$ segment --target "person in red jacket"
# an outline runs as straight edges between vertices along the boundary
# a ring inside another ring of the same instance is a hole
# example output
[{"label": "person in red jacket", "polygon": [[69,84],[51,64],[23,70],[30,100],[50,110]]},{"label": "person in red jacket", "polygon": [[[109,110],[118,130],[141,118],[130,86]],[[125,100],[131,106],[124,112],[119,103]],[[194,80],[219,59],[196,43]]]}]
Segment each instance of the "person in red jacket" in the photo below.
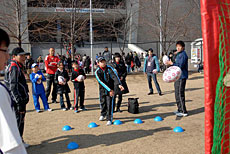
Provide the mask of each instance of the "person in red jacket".
[{"label": "person in red jacket", "polygon": [[50,94],[51,90],[52,83],[53,84],[52,99],[52,103],[58,103],[56,102],[57,94],[57,86],[55,82],[54,81],[55,72],[57,71],[57,64],[60,60],[57,56],[53,55],[55,54],[55,50],[54,48],[50,48],[49,53],[50,54],[46,56],[45,61],[46,70],[47,76],[47,82],[46,93],[47,101]]}]

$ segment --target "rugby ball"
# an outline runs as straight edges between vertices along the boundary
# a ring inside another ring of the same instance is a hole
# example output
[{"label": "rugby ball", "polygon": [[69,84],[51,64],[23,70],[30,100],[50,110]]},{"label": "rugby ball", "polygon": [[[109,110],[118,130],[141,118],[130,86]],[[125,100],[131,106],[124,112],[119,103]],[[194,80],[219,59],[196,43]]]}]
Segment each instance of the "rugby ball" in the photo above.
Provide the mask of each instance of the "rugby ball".
[{"label": "rugby ball", "polygon": [[60,82],[65,83],[65,80],[63,76],[58,76],[58,82]]},{"label": "rugby ball", "polygon": [[166,66],[166,62],[170,61],[169,60],[169,57],[166,55],[164,55],[162,61],[163,59],[163,62]]},{"label": "rugby ball", "polygon": [[[38,79],[37,82],[37,84],[41,84],[41,79]],[[35,78],[39,78],[39,76],[41,75],[37,74],[36,73]]]},{"label": "rugby ball", "polygon": [[83,75],[79,75],[77,78],[78,81],[80,82],[84,81],[85,77]]},{"label": "rugby ball", "polygon": [[181,74],[182,73],[180,68],[176,66],[172,66],[168,68],[164,71],[163,76],[163,81],[168,82],[166,83],[174,82],[178,80],[180,78]]}]

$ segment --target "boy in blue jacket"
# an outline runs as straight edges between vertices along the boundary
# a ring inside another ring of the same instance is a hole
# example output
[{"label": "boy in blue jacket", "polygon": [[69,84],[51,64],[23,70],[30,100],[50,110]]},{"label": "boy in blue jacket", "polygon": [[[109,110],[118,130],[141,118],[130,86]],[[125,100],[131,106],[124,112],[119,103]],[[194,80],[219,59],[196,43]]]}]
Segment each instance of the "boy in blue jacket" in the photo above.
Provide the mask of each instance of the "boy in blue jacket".
[{"label": "boy in blue jacket", "polygon": [[35,109],[38,113],[41,112],[40,107],[39,100],[39,96],[41,97],[43,104],[45,112],[46,111],[51,111],[53,110],[49,108],[49,107],[45,93],[45,90],[42,82],[46,80],[42,72],[38,69],[38,66],[36,63],[32,64],[31,69],[32,67],[32,73],[30,75],[30,79],[32,83],[32,91],[34,103]]}]

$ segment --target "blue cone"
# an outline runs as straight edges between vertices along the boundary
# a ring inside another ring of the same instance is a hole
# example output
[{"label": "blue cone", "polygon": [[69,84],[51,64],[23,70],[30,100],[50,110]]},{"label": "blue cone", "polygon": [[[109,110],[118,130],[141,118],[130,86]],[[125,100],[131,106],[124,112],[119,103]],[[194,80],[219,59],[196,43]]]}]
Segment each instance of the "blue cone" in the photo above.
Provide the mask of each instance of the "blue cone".
[{"label": "blue cone", "polygon": [[115,125],[121,125],[123,123],[119,120],[116,120],[112,123]]},{"label": "blue cone", "polygon": [[161,121],[164,119],[162,117],[158,116],[157,115],[154,119],[154,121],[158,121],[156,122]]},{"label": "blue cone", "polygon": [[68,131],[72,129],[69,125],[65,125],[62,129],[64,131]]},{"label": "blue cone", "polygon": [[90,128],[94,128],[98,126],[96,123],[92,122],[87,126]]},{"label": "blue cone", "polygon": [[177,133],[184,132],[183,128],[182,128],[178,126],[179,127],[176,127],[172,130]]},{"label": "blue cone", "polygon": [[144,122],[140,119],[135,119],[134,122],[136,124],[142,124]]},{"label": "blue cone", "polygon": [[75,142],[70,142],[67,147],[67,148],[72,150],[75,149],[79,148],[79,145]]}]

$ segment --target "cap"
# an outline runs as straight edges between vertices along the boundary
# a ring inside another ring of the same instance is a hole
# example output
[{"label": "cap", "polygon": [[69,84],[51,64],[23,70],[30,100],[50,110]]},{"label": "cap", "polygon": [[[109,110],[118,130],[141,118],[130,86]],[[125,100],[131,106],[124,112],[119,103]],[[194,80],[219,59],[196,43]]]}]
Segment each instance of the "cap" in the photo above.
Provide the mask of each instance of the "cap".
[{"label": "cap", "polygon": [[26,52],[21,48],[19,47],[15,48],[14,48],[12,52],[12,55],[25,55],[30,54]]},{"label": "cap", "polygon": [[98,62],[102,62],[100,61],[104,60],[106,59],[102,56],[101,55],[98,59]]},{"label": "cap", "polygon": [[36,67],[37,66],[39,65],[37,63],[33,63],[31,67],[32,68]]}]

